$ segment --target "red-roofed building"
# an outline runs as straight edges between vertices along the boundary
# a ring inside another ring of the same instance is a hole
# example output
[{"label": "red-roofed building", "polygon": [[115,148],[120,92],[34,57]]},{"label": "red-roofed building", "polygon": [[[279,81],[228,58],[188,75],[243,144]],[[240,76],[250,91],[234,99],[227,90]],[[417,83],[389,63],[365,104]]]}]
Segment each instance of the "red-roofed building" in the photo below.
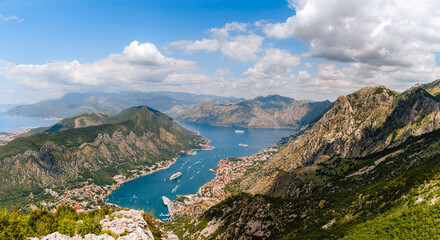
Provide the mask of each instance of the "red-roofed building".
[{"label": "red-roofed building", "polygon": [[77,210],[81,210],[83,208],[80,206],[75,206],[74,208]]}]

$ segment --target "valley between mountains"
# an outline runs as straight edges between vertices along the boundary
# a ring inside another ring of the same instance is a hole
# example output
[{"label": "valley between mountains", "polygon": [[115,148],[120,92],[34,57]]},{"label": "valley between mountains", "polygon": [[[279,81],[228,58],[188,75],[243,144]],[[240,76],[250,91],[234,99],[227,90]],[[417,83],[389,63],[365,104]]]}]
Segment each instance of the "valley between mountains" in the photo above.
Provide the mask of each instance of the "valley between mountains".
[{"label": "valley between mountains", "polygon": [[[407,239],[412,238],[431,239],[440,234],[436,223],[440,213],[440,80],[427,84],[419,84],[401,93],[382,86],[365,87],[345,96],[341,96],[334,102],[307,103],[276,96],[271,96],[225,104],[201,103],[177,120],[220,126],[282,128],[298,128],[299,132],[252,156],[222,159],[216,169],[216,178],[206,184],[194,195],[180,196],[170,207],[173,214],[168,222],[161,222],[143,211],[125,210],[105,202],[105,197],[123,182],[168,166],[179,156],[189,154],[195,149],[209,149],[208,140],[181,127],[175,120],[156,110],[146,107],[132,107],[113,115],[89,113],[65,119],[50,127],[35,129],[0,147],[0,221],[0,239],[25,239],[30,236],[49,239],[112,239],[373,239]],[[73,207],[79,204],[88,211],[79,213]],[[80,198],[81,192],[93,192],[97,194]]]}]

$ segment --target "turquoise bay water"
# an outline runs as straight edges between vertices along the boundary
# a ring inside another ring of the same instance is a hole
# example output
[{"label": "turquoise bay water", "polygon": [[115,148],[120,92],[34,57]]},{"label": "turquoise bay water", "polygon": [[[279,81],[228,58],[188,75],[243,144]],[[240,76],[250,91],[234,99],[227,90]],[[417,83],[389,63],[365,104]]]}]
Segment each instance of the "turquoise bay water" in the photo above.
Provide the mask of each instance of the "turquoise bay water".
[{"label": "turquoise bay water", "polygon": [[[216,148],[212,150],[198,151],[196,155],[181,157],[170,167],[125,183],[118,189],[114,191],[112,195],[107,198],[109,202],[117,204],[123,207],[137,209],[141,209],[152,212],[160,219],[164,220],[168,218],[168,211],[162,200],[161,196],[165,196],[171,199],[176,199],[178,195],[195,194],[201,186],[215,177],[215,173],[208,170],[217,167],[219,160],[229,157],[240,157],[254,154],[263,149],[272,146],[283,137],[286,137],[296,132],[294,130],[284,129],[254,129],[221,127],[217,127],[195,124],[180,124],[187,129],[200,132],[202,136],[211,140],[210,144]],[[183,172],[180,178],[170,181],[168,177],[177,172]],[[247,144],[250,147],[240,147],[239,143]],[[234,133],[238,129],[244,130],[244,133]]]},{"label": "turquoise bay water", "polygon": [[13,132],[26,128],[30,128],[48,126],[55,124],[59,120],[52,120],[33,118],[26,118],[20,117],[4,116],[0,115],[0,133],[3,132]]}]

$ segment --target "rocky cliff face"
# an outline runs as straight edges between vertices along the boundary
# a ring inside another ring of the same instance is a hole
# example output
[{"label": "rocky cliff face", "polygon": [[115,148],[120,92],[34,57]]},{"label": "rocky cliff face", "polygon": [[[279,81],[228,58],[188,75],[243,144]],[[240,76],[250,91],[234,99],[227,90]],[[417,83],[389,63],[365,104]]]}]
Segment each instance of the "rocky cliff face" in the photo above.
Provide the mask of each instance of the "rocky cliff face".
[{"label": "rocky cliff face", "polygon": [[221,105],[208,102],[202,103],[193,108],[176,118],[185,122],[193,122],[201,124],[206,124],[216,126],[233,126],[244,127],[267,128],[297,128],[314,120],[327,110],[331,105],[330,101],[310,103],[299,101],[289,98],[275,95],[264,97],[258,97],[252,100],[244,101],[236,104],[228,105]]},{"label": "rocky cliff face", "polygon": [[[51,128],[58,130],[27,137],[19,138],[0,148],[0,194],[3,201],[8,200],[13,201],[14,197],[19,197],[23,192],[49,187],[54,187],[71,181],[75,181],[87,173],[92,173],[102,170],[116,175],[122,166],[127,169],[143,166],[150,166],[158,162],[171,159],[199,146],[204,141],[201,137],[180,127],[176,122],[160,112],[144,107],[134,107],[112,117],[108,116],[99,118],[102,124],[95,126],[97,122],[92,122],[83,116],[67,121],[62,121]],[[18,192],[18,196],[14,196],[11,192]],[[86,127],[81,127],[85,124],[92,126]]]}]

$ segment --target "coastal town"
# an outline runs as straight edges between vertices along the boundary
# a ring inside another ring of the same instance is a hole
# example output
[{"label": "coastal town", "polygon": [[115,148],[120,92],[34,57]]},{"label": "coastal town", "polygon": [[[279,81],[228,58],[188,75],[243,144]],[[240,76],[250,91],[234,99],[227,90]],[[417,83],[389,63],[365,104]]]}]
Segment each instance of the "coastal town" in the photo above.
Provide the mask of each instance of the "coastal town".
[{"label": "coastal town", "polygon": [[31,130],[33,129],[29,128],[26,128],[14,132],[6,133],[0,133],[0,146],[4,145],[13,140],[19,136],[27,133]]},{"label": "coastal town", "polygon": [[263,150],[254,155],[237,158],[227,158],[220,161],[217,168],[212,170],[216,172],[216,177],[201,187],[197,194],[180,196],[179,198],[173,201],[170,215],[176,215],[182,214],[189,215],[197,214],[201,211],[222,201],[233,194],[227,187],[230,186],[235,182],[239,180],[253,168],[270,159],[270,158],[279,151],[276,147],[272,147]]},{"label": "coastal town", "polygon": [[[56,199],[42,203],[49,209],[55,210],[60,205],[64,204],[77,207],[82,211],[96,209],[106,206],[112,207],[117,206],[106,201],[106,197],[110,195],[115,190],[119,188],[123,183],[160,170],[167,168],[177,160],[177,157],[167,161],[157,163],[150,167],[144,166],[137,169],[129,170],[128,176],[120,175],[113,176],[114,183],[111,185],[100,186],[93,183],[88,180],[84,182],[82,187],[62,191],[61,193],[51,189],[45,189],[45,194],[50,195]],[[34,204],[29,207],[32,209],[38,208]],[[194,151],[191,151],[186,154],[194,154]]]},{"label": "coastal town", "polygon": [[[73,206],[80,211],[85,211],[94,209],[98,209],[102,207],[115,207],[116,205],[107,201],[106,202],[106,197],[110,196],[113,191],[119,188],[124,183],[155,172],[167,168],[177,161],[178,157],[176,157],[166,161],[159,162],[150,167],[146,166],[142,166],[136,169],[130,170],[129,169],[127,175],[117,175],[113,177],[114,183],[110,185],[106,185],[100,186],[88,180],[84,181],[81,187],[77,187],[72,189],[63,190],[58,192],[52,189],[45,189],[45,194],[54,198],[50,201],[45,201],[41,204],[49,209],[54,211],[58,206],[63,204]],[[215,147],[209,146],[210,140],[207,139],[206,142],[200,145],[200,150],[211,150]],[[185,152],[181,152],[180,155],[194,155],[198,153],[194,150],[192,150]],[[35,205],[30,205],[30,209],[36,209],[39,207]],[[29,198],[33,198],[33,194],[30,194]]]}]

